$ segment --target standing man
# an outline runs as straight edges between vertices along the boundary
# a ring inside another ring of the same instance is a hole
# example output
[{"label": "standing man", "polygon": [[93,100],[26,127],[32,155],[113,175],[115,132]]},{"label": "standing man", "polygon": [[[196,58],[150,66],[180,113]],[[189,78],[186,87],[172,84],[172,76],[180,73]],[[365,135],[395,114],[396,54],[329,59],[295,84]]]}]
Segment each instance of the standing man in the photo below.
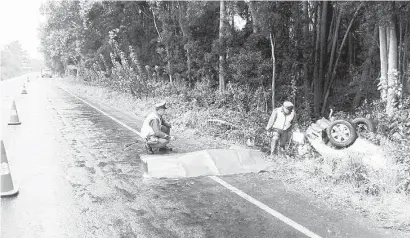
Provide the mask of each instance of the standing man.
[{"label": "standing man", "polygon": [[141,130],[141,135],[146,141],[145,147],[149,152],[153,153],[153,149],[157,149],[161,151],[167,151],[167,150],[171,151],[172,149],[167,147],[167,145],[171,139],[170,132],[171,125],[166,122],[163,117],[165,115],[167,107],[165,102],[155,104],[155,111],[149,114],[143,123]]},{"label": "standing man", "polygon": [[291,102],[285,101],[282,107],[277,108],[273,110],[270,118],[268,124],[265,129],[267,130],[268,134],[272,136],[271,142],[271,146],[270,155],[277,154],[278,150],[277,151],[277,146],[278,142],[283,151],[287,142],[289,138],[289,132],[294,120],[295,114],[294,109],[293,111],[294,106]]}]

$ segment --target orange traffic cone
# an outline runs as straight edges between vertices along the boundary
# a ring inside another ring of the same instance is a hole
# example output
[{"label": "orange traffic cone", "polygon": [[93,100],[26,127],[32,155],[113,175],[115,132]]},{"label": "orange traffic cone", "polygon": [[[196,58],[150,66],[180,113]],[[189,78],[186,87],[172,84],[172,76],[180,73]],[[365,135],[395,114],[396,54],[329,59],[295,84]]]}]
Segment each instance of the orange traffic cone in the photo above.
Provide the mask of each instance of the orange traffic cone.
[{"label": "orange traffic cone", "polygon": [[22,123],[19,120],[19,119],[16,107],[15,101],[13,101],[11,109],[11,113],[10,122],[9,121],[8,125],[19,125]]},{"label": "orange traffic cone", "polygon": [[27,94],[26,88],[24,83],[23,88],[21,94]]},{"label": "orange traffic cone", "polygon": [[1,164],[0,168],[1,178],[1,197],[14,195],[18,193],[18,188],[13,185],[13,183],[10,171],[6,153],[3,141],[1,141]]}]

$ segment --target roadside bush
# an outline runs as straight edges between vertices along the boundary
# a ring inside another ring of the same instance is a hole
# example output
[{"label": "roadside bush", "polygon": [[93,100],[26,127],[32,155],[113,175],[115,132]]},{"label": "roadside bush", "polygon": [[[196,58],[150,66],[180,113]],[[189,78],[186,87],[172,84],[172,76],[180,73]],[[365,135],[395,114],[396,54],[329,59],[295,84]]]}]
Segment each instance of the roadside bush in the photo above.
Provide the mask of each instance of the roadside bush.
[{"label": "roadside bush", "polygon": [[353,115],[356,117],[367,117],[372,119],[376,122],[377,126],[377,133],[386,137],[391,140],[397,142],[401,142],[404,140],[410,141],[410,97],[408,97],[403,99],[395,113],[392,118],[386,117],[385,110],[385,105],[382,101],[365,102],[362,106],[358,108],[356,113]]}]

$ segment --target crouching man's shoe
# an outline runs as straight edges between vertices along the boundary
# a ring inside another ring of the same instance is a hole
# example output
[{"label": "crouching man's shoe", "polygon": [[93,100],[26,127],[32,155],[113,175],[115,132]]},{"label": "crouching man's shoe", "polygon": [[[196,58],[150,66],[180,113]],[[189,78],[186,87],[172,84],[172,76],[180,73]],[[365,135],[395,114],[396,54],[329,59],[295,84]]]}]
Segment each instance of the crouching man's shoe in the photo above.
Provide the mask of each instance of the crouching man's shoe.
[{"label": "crouching man's shoe", "polygon": [[150,153],[153,154],[154,152],[152,148],[147,144],[145,144],[145,148],[149,154]]},{"label": "crouching man's shoe", "polygon": [[166,147],[161,147],[163,148],[159,148],[159,151],[165,152],[168,151],[172,151],[172,148]]}]

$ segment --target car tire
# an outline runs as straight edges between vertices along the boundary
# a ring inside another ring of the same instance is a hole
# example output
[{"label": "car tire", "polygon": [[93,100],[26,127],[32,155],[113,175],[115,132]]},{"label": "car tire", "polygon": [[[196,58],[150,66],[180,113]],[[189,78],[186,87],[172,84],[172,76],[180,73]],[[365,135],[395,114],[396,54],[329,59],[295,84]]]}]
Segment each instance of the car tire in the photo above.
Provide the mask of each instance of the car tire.
[{"label": "car tire", "polygon": [[353,120],[352,123],[357,131],[360,131],[357,129],[361,128],[365,129],[367,131],[372,132],[374,133],[376,128],[375,127],[374,123],[370,120],[366,118],[357,118]]},{"label": "car tire", "polygon": [[351,145],[355,142],[357,138],[357,134],[355,128],[355,127],[351,122],[344,120],[338,120],[331,122],[327,128],[326,127],[326,132],[329,140],[334,146],[344,148],[342,147],[347,147]]}]

